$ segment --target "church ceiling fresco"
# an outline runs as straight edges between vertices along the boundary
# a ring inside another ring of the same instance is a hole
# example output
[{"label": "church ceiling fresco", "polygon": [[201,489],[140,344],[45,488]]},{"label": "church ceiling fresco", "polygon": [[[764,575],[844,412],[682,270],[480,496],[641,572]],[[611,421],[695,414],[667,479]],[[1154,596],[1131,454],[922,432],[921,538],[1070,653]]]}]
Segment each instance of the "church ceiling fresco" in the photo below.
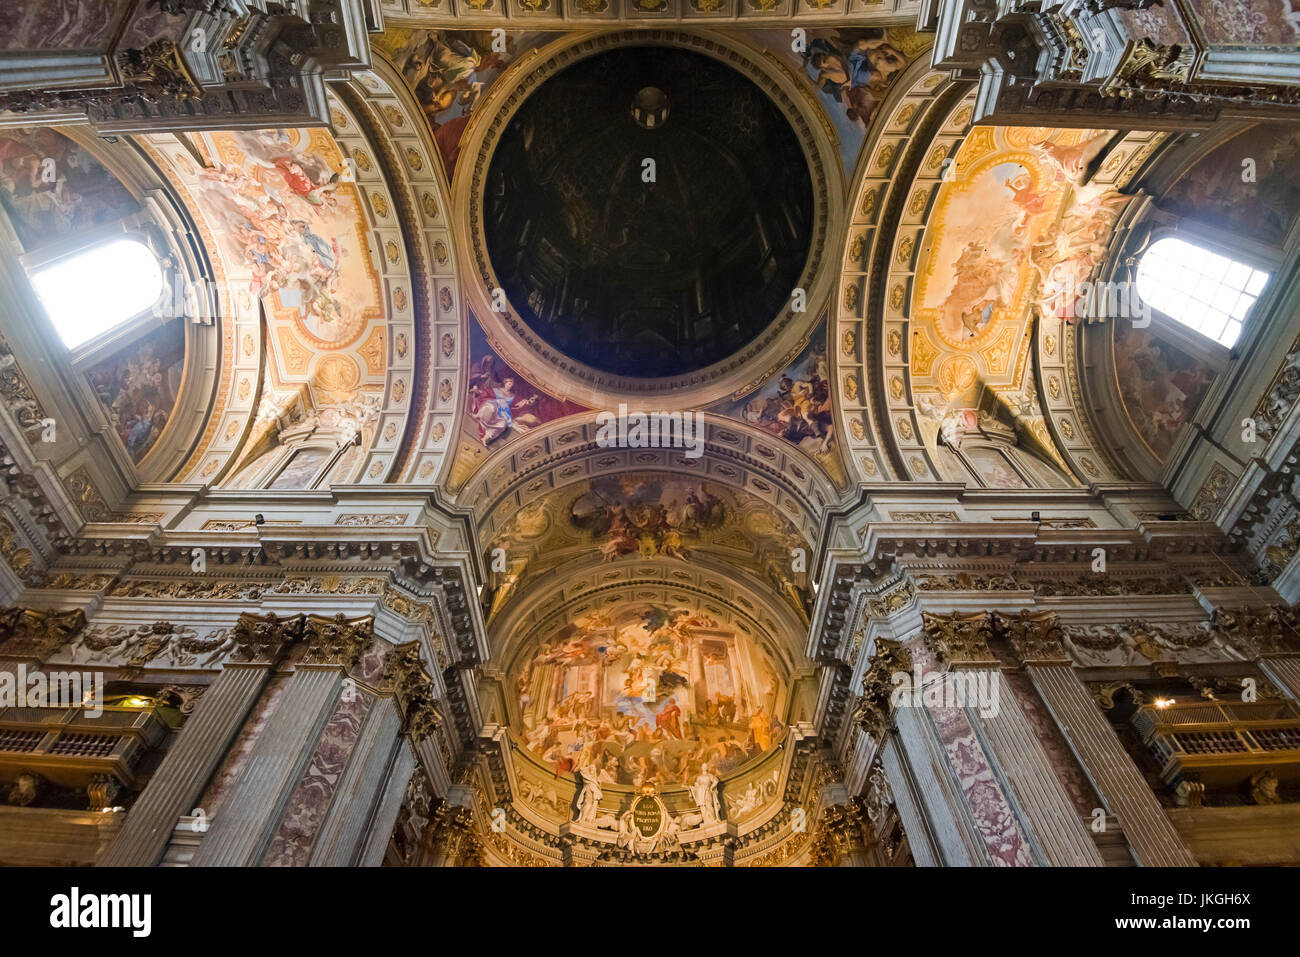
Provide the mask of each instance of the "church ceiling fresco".
[{"label": "church ceiling fresco", "polygon": [[[245,468],[252,459],[264,455],[290,421],[289,408],[304,423],[341,441],[353,430],[363,438],[361,453],[344,455],[347,464],[360,469],[367,454],[371,461],[361,480],[381,479],[391,462],[383,449],[395,447],[403,436],[415,359],[412,294],[405,250],[393,220],[394,200],[372,148],[340,103],[331,102],[335,130],[279,129],[191,134],[185,147],[177,139],[150,138],[154,158],[169,171],[220,260],[224,299],[234,318],[227,381],[218,397],[230,406],[209,441],[186,466],[203,479],[231,480],[246,486],[259,470]],[[330,481],[358,480],[334,468]]]},{"label": "church ceiling fresco", "polygon": [[346,180],[350,170],[341,151],[326,131],[270,130],[247,133],[204,134],[212,165],[196,172],[195,183],[198,202],[232,261],[240,262],[251,272],[250,293],[266,296],[276,320],[292,324],[303,343],[334,351],[356,343],[369,321],[381,315],[378,271],[374,268],[356,187]]},{"label": "church ceiling fresco", "polygon": [[694,548],[712,546],[755,555],[764,545],[785,551],[805,543],[793,524],[750,494],[721,484],[672,473],[634,472],[581,481],[518,509],[490,544],[511,551],[529,550],[547,556],[576,545],[589,554],[593,549],[608,563],[627,557],[649,558],[662,555],[688,559]]},{"label": "church ceiling fresco", "polygon": [[466,431],[476,437],[483,448],[505,441],[539,426],[566,416],[586,411],[585,407],[573,402],[556,398],[538,388],[509,366],[491,348],[477,321],[471,321],[471,362],[466,393]]},{"label": "church ceiling fresco", "polygon": [[853,171],[869,126],[880,104],[890,91],[896,78],[908,64],[929,51],[933,38],[904,27],[844,27],[835,29],[817,28],[806,30],[797,50],[790,30],[756,30],[754,36],[772,54],[780,58],[810,89],[836,132],[846,173]]},{"label": "church ceiling fresco", "polygon": [[826,346],[826,322],[821,322],[814,330],[806,347],[787,367],[752,392],[716,405],[710,411],[745,422],[786,441],[799,448],[821,465],[836,484],[842,486],[848,481],[835,438],[833,398]]},{"label": "church ceiling fresco", "polygon": [[453,178],[463,135],[480,100],[508,67],[526,53],[544,44],[560,34],[548,33],[503,31],[494,38],[494,31],[421,30],[393,27],[371,38],[372,47],[394,64],[413,93],[427,120],[440,154],[448,181]]},{"label": "church ceiling fresco", "polygon": [[1162,204],[1177,214],[1237,233],[1257,241],[1278,245],[1283,242],[1300,214],[1300,180],[1296,175],[1296,157],[1300,152],[1300,130],[1284,126],[1259,125],[1249,128],[1213,150],[1188,170],[1162,197]]},{"label": "church ceiling fresco", "polygon": [[133,461],[140,462],[161,436],[181,391],[185,354],[185,323],[173,320],[93,366],[87,372],[88,381]]},{"label": "church ceiling fresco", "polygon": [[811,596],[803,586],[791,580],[789,571],[791,551],[808,545],[793,523],[757,497],[719,482],[666,472],[630,472],[582,481],[560,489],[510,513],[486,550],[502,549],[510,564],[505,582],[493,596],[489,621],[538,573],[599,554],[599,562],[617,568],[635,560],[672,559],[687,561],[703,553],[721,556],[768,580],[801,618],[807,617]]},{"label": "church ceiling fresco", "polygon": [[95,226],[118,219],[138,210],[138,203],[124,185],[89,152],[79,144],[53,129],[13,129],[0,132],[0,201],[23,246],[30,251]]},{"label": "church ceiling fresco", "polygon": [[561,775],[580,771],[584,779],[635,787],[680,785],[694,780],[706,769],[722,778],[779,745],[786,730],[779,717],[786,704],[786,692],[778,674],[757,642],[695,608],[625,600],[570,621],[524,652],[512,673],[518,695],[520,717],[516,730],[527,748]]},{"label": "church ceiling fresco", "polygon": [[1166,459],[1183,427],[1191,420],[1215,377],[1211,369],[1174,345],[1153,334],[1152,330],[1135,328],[1132,323],[1120,320],[1113,323],[1113,351],[1115,372],[1126,412],[1142,440],[1160,462]]},{"label": "church ceiling fresco", "polygon": [[945,424],[993,402],[1039,441],[1052,459],[1060,460],[1046,431],[1033,383],[1029,346],[1034,314],[1073,317],[1078,290],[1104,256],[1114,224],[1129,198],[1112,187],[1085,182],[1087,166],[1112,136],[1106,131],[979,127],[966,138],[952,163],[952,174],[940,187],[918,263],[912,301],[910,365],[913,392],[927,440],[933,442]]},{"label": "church ceiling fresco", "polygon": [[539,388],[509,365],[492,349],[480,325],[471,312],[469,327],[470,364],[459,439],[449,481],[454,488],[459,488],[487,457],[489,451],[510,443],[535,428],[563,417],[588,411],[586,407],[572,401],[555,397]]}]

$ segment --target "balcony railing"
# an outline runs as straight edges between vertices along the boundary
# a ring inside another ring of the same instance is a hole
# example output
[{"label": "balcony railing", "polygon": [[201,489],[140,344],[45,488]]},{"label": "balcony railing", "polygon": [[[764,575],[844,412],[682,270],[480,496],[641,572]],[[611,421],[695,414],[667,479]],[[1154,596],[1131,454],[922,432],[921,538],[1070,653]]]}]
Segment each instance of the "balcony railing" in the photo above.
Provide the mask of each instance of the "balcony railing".
[{"label": "balcony railing", "polygon": [[1300,709],[1288,699],[1252,702],[1194,701],[1183,703],[1175,702],[1162,707],[1148,704],[1139,708],[1132,722],[1159,765],[1162,778],[1170,783],[1185,777],[1212,787],[1234,785],[1248,780],[1255,772],[1269,768],[1283,781],[1300,777]]},{"label": "balcony railing", "polygon": [[128,787],[135,781],[138,762],[149,749],[157,746],[168,733],[168,728],[153,708],[108,707],[97,717],[88,716],[83,708],[0,708],[0,781],[12,781],[24,770],[33,770],[58,787],[87,788],[97,775],[109,774]]}]

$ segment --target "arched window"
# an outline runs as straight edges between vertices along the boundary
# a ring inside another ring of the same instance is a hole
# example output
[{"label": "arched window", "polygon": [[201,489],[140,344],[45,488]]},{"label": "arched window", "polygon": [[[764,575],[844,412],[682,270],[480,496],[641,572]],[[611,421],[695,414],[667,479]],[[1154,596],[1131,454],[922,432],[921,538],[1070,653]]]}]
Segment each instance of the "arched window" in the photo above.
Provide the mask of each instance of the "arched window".
[{"label": "arched window", "polygon": [[1143,301],[1178,322],[1229,348],[1235,344],[1247,315],[1269,278],[1267,273],[1179,238],[1165,237],[1152,244],[1142,256],[1137,272],[1137,290]]},{"label": "arched window", "polygon": [[163,271],[157,255],[137,239],[118,238],[106,241],[33,270],[31,281],[54,327],[69,349],[76,349],[154,307],[164,287]]}]

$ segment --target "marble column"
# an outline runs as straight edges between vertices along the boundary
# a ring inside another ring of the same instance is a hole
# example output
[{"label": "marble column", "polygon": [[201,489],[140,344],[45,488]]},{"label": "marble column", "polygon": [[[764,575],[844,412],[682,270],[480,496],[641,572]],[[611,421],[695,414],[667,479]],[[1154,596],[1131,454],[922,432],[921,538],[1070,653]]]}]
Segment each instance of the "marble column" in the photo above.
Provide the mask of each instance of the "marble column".
[{"label": "marble column", "polygon": [[1289,695],[1294,701],[1300,701],[1300,656],[1294,655],[1277,655],[1262,658],[1259,663],[1261,669],[1268,679]]},{"label": "marble column", "polygon": [[145,788],[128,813],[123,827],[98,864],[102,866],[153,866],[160,861],[179,817],[190,812],[261,694],[271,671],[270,663],[228,664],[214,683],[201,698]]},{"label": "marble column", "polygon": [[[898,746],[915,778],[918,814],[926,823],[939,857],[934,863],[944,866],[977,866],[989,863],[977,827],[968,810],[943,748],[924,708],[899,708],[895,713]],[[900,813],[906,830],[914,825],[902,812],[900,804]],[[896,783],[890,775],[891,788]]]},{"label": "marble column", "polygon": [[942,866],[943,861],[924,811],[923,802],[916,782],[894,734],[889,732],[880,750],[880,762],[884,772],[915,863],[920,867]]},{"label": "marble column", "polygon": [[[405,745],[399,738],[401,718],[393,699],[383,697],[371,708],[354,746],[346,769],[337,784],[333,797],[312,847],[308,864],[320,866],[346,866],[356,864],[370,826],[383,830],[386,822],[377,819],[397,750]],[[391,834],[394,820],[388,820],[384,834]],[[397,808],[396,804],[391,811],[395,821]]]},{"label": "marble column", "polygon": [[984,672],[984,679],[997,686],[996,706],[989,715],[968,707],[968,716],[981,728],[1025,818],[1044,862],[1056,866],[1103,866],[1102,858],[1023,711],[1016,701],[1013,689],[1001,671]]},{"label": "marble column", "polygon": [[[312,802],[298,796],[311,783],[303,780],[310,768],[314,779],[337,782],[339,749],[347,756],[376,697],[356,684],[350,673],[369,682],[379,679],[385,659],[375,638],[373,616],[352,619],[340,614],[331,618],[308,614],[302,621],[300,641],[293,654],[293,669],[265,726],[261,730],[229,792],[215,812],[212,825],[192,861],[192,866],[248,866],[262,864],[277,837],[273,861],[302,857],[319,820]],[[292,797],[296,803],[295,814],[285,818]],[[331,729],[328,741],[321,742],[328,723]],[[350,683],[344,691],[345,677]]]},{"label": "marble column", "polygon": [[1109,813],[1117,818],[1136,861],[1140,866],[1195,866],[1196,862],[1180,839],[1149,786],[1086,688],[1067,661],[1029,661],[1025,663],[1026,672],[1092,783]]},{"label": "marble column", "polygon": [[888,781],[899,802],[900,816],[908,833],[921,827],[930,839],[913,854],[920,865],[971,866],[988,863],[988,856],[976,823],[969,813],[960,784],[929,712],[916,700],[900,701],[896,695],[895,675],[913,672],[913,653],[928,654],[921,645],[876,638],[872,660],[863,677],[862,694],[854,717],[866,733],[887,743],[882,758]]},{"label": "marble column", "polygon": [[276,828],[291,790],[303,774],[323,727],[333,711],[342,683],[342,670],[336,666],[306,666],[299,664],[289,680],[275,711],[257,739],[239,775],[219,809],[208,832],[193,859],[192,866],[249,866],[259,863]]},{"label": "marble column", "polygon": [[401,738],[392,757],[392,761],[386,774],[384,787],[361,849],[356,864],[365,867],[378,866],[382,863],[404,799],[409,781],[417,766],[417,758],[407,739]]}]

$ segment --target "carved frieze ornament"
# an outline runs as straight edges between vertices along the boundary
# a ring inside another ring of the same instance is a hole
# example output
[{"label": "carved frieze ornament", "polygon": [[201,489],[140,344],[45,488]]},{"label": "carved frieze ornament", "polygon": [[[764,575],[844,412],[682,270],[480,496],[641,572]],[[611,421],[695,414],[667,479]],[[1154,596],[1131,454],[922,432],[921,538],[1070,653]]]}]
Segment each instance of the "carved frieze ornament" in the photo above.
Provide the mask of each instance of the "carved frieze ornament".
[{"label": "carved frieze ornament", "polygon": [[113,661],[132,669],[140,669],[154,661],[164,661],[171,667],[188,667],[196,664],[211,665],[235,645],[233,634],[227,629],[210,630],[201,637],[193,628],[164,621],[136,626],[117,624],[92,625],[83,631],[73,645],[73,653],[85,652],[87,661]]},{"label": "carved frieze ornament", "polygon": [[0,657],[36,658],[42,661],[69,641],[84,628],[86,621],[84,613],[79,609],[68,611],[42,611],[15,607],[0,610]]},{"label": "carved frieze ornament", "polygon": [[108,774],[95,774],[87,787],[88,807],[90,811],[101,811],[113,807],[118,797],[124,791],[121,783],[115,776]]},{"label": "carved frieze ornament", "polygon": [[679,818],[671,814],[653,785],[643,785],[626,812],[618,818],[616,840],[618,847],[635,855],[642,856],[679,851],[681,847],[679,836],[682,825]]},{"label": "carved frieze ornament", "polygon": [[1080,5],[1082,10],[1095,15],[1114,9],[1138,11],[1147,9],[1153,6],[1164,6],[1164,0],[1082,0]]},{"label": "carved frieze ornament", "polygon": [[999,663],[987,644],[994,634],[993,614],[986,612],[969,614],[955,613],[946,615],[927,613],[922,614],[924,640],[940,662],[950,668],[981,668],[998,667]]},{"label": "carved frieze ornament", "polygon": [[876,617],[887,617],[896,611],[908,605],[915,596],[916,590],[912,583],[907,581],[887,592],[879,598],[870,600],[870,613]]},{"label": "carved frieze ornament", "polygon": [[1282,426],[1283,422],[1300,397],[1300,340],[1296,341],[1286,356],[1266,391],[1257,405],[1252,417],[1256,420],[1256,435],[1265,442],[1270,442]]},{"label": "carved frieze ornament", "polygon": [[868,734],[877,739],[890,725],[891,694],[895,686],[893,679],[895,673],[910,673],[912,669],[911,655],[900,642],[877,638],[875,645],[875,654],[863,678],[863,689],[853,716],[856,723]]},{"label": "carved frieze ornament", "polygon": [[401,719],[401,729],[416,745],[436,730],[444,720],[436,702],[436,684],[421,660],[419,642],[410,642],[390,650],[386,659],[384,678],[386,683],[391,683]]},{"label": "carved frieze ornament", "polygon": [[1017,657],[1023,662],[1036,661],[1066,662],[1070,660],[1063,643],[1063,632],[1056,615],[1050,612],[1032,612],[1023,608],[1017,615],[1009,616],[999,614],[995,615],[997,628],[1009,641]]},{"label": "carved frieze ornament", "polygon": [[160,38],[142,48],[129,48],[120,53],[116,59],[124,82],[137,87],[143,94],[161,98],[194,99],[202,95],[202,89],[189,68],[178,46],[170,39]]},{"label": "carved frieze ornament", "polygon": [[1300,616],[1293,609],[1280,605],[1269,605],[1256,608],[1216,609],[1212,619],[1212,628],[1249,659],[1263,656],[1300,653]]},{"label": "carved frieze ornament", "polygon": [[1103,710],[1109,711],[1116,706],[1115,697],[1122,691],[1127,691],[1135,703],[1139,705],[1147,703],[1147,695],[1129,681],[1111,681],[1090,685],[1094,698]]},{"label": "carved frieze ornament", "polygon": [[1165,89],[1186,84],[1190,77],[1195,51],[1177,44],[1167,45],[1156,44],[1147,37],[1131,46],[1110,81],[1102,85],[1103,94],[1113,94],[1123,97],[1135,95],[1154,89]]},{"label": "carved frieze ornament", "polygon": [[285,618],[272,613],[261,615],[242,613],[234,627],[233,634],[236,644],[232,657],[233,661],[274,663],[278,661],[287,650],[301,639],[307,616],[301,614]]}]

